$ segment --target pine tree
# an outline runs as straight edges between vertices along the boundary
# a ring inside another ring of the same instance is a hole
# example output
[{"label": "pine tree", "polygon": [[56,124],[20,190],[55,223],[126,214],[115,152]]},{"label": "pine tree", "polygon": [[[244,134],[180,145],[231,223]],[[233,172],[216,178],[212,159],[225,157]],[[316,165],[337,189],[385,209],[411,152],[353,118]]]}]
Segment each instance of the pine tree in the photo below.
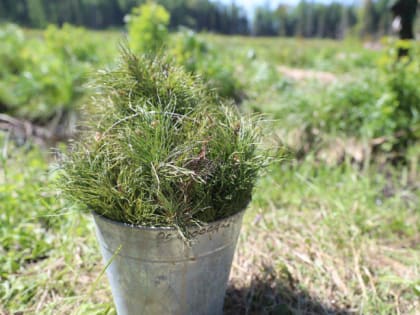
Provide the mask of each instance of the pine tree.
[{"label": "pine tree", "polygon": [[376,28],[375,22],[376,18],[376,13],[373,1],[371,0],[364,0],[364,2],[361,16],[362,34],[360,34],[364,37],[371,35],[376,33],[377,29]]}]

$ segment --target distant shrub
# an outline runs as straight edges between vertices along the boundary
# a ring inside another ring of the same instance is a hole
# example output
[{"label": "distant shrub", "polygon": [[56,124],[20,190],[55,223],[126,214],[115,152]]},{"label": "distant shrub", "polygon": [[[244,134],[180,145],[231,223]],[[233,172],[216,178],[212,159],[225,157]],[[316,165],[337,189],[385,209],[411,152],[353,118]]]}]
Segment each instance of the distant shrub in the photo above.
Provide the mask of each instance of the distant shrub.
[{"label": "distant shrub", "polygon": [[420,96],[420,79],[418,75],[420,69],[417,61],[408,62],[386,59],[385,64],[378,69],[371,72],[366,72],[360,77],[349,82],[343,82],[332,85],[327,90],[315,111],[314,124],[318,129],[334,134],[343,134],[364,139],[378,139],[380,149],[384,151],[405,149],[412,141],[419,138]]},{"label": "distant shrub", "polygon": [[198,71],[199,64],[202,59],[209,53],[210,48],[206,42],[198,38],[195,32],[187,28],[180,28],[180,30],[176,36],[172,49],[172,53],[175,55],[177,62],[182,65],[189,72],[194,73]]},{"label": "distant shrub", "polygon": [[[406,146],[409,143],[420,139],[420,47],[418,44],[401,41],[394,43],[389,43],[387,51],[387,55],[383,57],[380,64],[384,79],[383,79],[392,99],[391,108],[392,111],[391,116],[395,124],[394,131],[395,140],[397,144]],[[410,49],[411,56],[397,61],[397,52],[401,45]]]},{"label": "distant shrub", "polygon": [[415,44],[411,47],[412,57],[398,60],[396,55],[398,44],[393,43],[388,48],[376,68],[360,71],[354,71],[352,76],[326,86],[315,82],[306,84],[304,94],[299,86],[291,86],[287,89],[283,90],[281,96],[269,110],[273,112],[276,118],[280,119],[284,128],[291,130],[296,129],[303,131],[309,145],[314,148],[327,138],[354,138],[360,140],[374,148],[374,152],[392,152],[392,156],[402,156],[420,137],[420,69],[419,46]]},{"label": "distant shrub", "polygon": [[69,112],[74,112],[81,98],[85,96],[86,90],[83,85],[88,72],[92,69],[92,65],[102,62],[104,52],[98,53],[99,47],[106,52],[106,45],[99,45],[98,40],[82,28],[75,27],[65,24],[61,29],[51,25],[43,32],[42,37],[28,37],[19,27],[12,25],[6,25],[0,28],[0,39],[2,43],[0,47],[0,110],[14,116],[31,120],[41,124],[48,124],[56,117],[60,117]]},{"label": "distant shrub", "polygon": [[372,129],[366,129],[365,120],[372,120],[374,121],[378,119],[375,109],[380,107],[381,101],[381,91],[377,89],[373,88],[372,80],[366,76],[356,81],[346,82],[342,82],[334,84],[327,90],[324,101],[318,116],[321,122],[320,126],[333,133],[359,134],[359,136],[364,136],[373,137],[378,134]]},{"label": "distant shrub", "polygon": [[54,25],[49,25],[44,33],[45,43],[48,47],[50,51],[67,59],[80,61],[97,62],[98,60],[98,56],[97,51],[100,47],[99,42],[95,41],[85,29],[81,27],[76,27],[66,23],[60,28]]},{"label": "distant shrub", "polygon": [[130,48],[137,53],[157,53],[167,41],[168,37],[168,26],[170,18],[169,12],[162,6],[152,2],[148,2],[133,9],[131,14],[126,17],[127,27],[128,25],[129,42]]},{"label": "distant shrub", "polygon": [[234,71],[234,63],[228,60],[207,43],[199,38],[194,31],[186,28],[181,28],[180,32],[176,35],[173,46],[170,53],[174,55],[176,62],[190,72],[201,76],[210,88],[214,89],[220,97],[233,99],[240,102],[242,95],[242,87],[239,81],[235,76]]},{"label": "distant shrub", "polygon": [[168,55],[173,56],[177,64],[182,66],[189,72],[201,76],[208,86],[216,91],[220,97],[231,98],[237,101],[241,100],[241,88],[238,80],[235,78],[233,64],[223,59],[221,55],[204,41],[198,38],[194,32],[186,28],[181,28],[181,31],[176,34],[174,40],[170,41],[168,27],[170,15],[163,7],[153,2],[149,2],[133,9],[132,13],[126,17],[129,39],[129,45],[132,51],[138,54],[158,54],[163,47],[167,48]]},{"label": "distant shrub", "polygon": [[0,27],[0,40],[1,44],[0,49],[0,79],[10,73],[19,73],[23,70],[24,66],[24,60],[19,52],[22,50],[25,44],[25,38],[22,30],[17,26],[12,24],[8,24]]}]

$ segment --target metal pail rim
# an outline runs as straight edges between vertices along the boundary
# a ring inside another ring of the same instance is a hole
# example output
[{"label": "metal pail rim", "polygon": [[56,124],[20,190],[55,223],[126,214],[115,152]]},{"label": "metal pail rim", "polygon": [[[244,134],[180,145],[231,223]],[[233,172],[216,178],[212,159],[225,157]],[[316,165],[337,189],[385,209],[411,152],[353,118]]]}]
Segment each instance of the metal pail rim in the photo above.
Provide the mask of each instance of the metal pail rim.
[{"label": "metal pail rim", "polygon": [[[110,219],[100,214],[99,214],[92,210],[91,212],[93,216],[94,216],[110,224],[116,225],[120,226],[124,228],[133,229],[152,231],[174,231],[178,230],[174,227],[158,227],[138,225],[130,224]],[[206,227],[210,226],[217,225],[227,220],[233,220],[237,217],[241,217],[247,209],[247,206],[245,206],[244,209],[232,215],[212,222],[204,223],[203,226],[191,226],[187,229],[199,229],[205,226]]]}]

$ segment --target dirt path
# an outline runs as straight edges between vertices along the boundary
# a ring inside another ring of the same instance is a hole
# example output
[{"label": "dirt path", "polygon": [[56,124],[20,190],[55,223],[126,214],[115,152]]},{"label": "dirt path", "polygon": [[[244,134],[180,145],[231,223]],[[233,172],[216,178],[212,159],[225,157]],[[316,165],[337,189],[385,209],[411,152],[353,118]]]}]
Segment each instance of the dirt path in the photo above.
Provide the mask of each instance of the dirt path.
[{"label": "dirt path", "polygon": [[337,76],[332,73],[328,72],[311,70],[305,69],[291,68],[284,66],[280,66],[277,68],[280,73],[291,79],[299,81],[302,80],[315,80],[319,81],[323,83],[331,83],[337,80]]}]

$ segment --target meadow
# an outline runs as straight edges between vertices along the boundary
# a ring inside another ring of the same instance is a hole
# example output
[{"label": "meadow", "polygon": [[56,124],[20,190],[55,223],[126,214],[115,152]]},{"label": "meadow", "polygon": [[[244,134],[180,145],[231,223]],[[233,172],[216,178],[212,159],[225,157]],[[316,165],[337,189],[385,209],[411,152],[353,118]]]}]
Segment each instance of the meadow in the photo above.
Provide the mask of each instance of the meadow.
[{"label": "meadow", "polygon": [[[419,142],[420,90],[420,46],[412,46],[413,60],[395,61],[397,43],[389,38],[373,46],[351,39],[343,41],[245,37],[197,34],[185,30],[170,35],[166,48],[167,54],[188,70],[198,75],[222,96],[239,106],[241,111],[265,114],[267,122],[266,141],[283,144],[288,152],[286,161],[267,170],[254,192],[253,199],[246,214],[225,300],[225,314],[419,314],[420,280],[420,146]],[[98,69],[112,66],[118,53],[118,45],[125,42],[124,35],[118,31],[94,32],[67,26],[62,29],[51,27],[45,31],[23,30],[14,26],[2,26],[0,30],[0,149],[0,314],[116,314],[94,233],[91,217],[61,197],[54,185],[60,153],[68,149],[69,137],[75,137],[81,110],[94,92],[89,89],[88,81]]]}]

